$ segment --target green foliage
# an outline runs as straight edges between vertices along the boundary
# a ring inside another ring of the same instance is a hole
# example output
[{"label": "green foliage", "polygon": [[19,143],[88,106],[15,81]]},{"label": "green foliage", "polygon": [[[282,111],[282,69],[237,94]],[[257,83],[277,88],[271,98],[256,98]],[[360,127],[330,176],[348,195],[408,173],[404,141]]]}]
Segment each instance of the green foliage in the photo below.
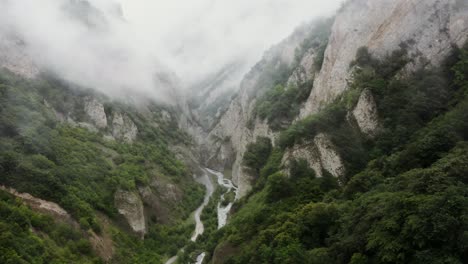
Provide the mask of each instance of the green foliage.
[{"label": "green foliage", "polygon": [[[258,94],[253,117],[249,122],[252,123],[256,117],[268,121],[270,127],[274,130],[280,130],[288,127],[297,115],[299,114],[301,105],[306,101],[310,94],[313,85],[313,81],[309,81],[302,83],[298,86],[294,85],[287,85],[287,81],[294,70],[304,72],[319,71],[323,63],[325,50],[327,45],[332,23],[334,19],[328,19],[326,20],[320,20],[315,22],[312,29],[308,35],[295,51],[295,59],[291,67],[286,67],[281,64],[277,69],[266,71],[262,74],[258,83],[262,83],[262,89]],[[300,63],[306,53],[313,48],[316,55],[312,69],[304,69]],[[266,70],[273,66],[266,65]],[[263,81],[265,77],[269,81]],[[276,63],[272,63],[274,68]]]},{"label": "green foliage", "polygon": [[[159,106],[147,105],[148,112],[143,115],[133,107],[116,102],[106,102],[105,107],[106,114],[110,116],[115,112],[125,113],[138,127],[138,138],[133,144],[103,139],[103,134],[111,131],[102,130],[93,132],[57,120],[57,115],[67,115],[77,121],[87,121],[86,116],[83,112],[83,102],[87,96],[100,97],[90,92],[80,89],[71,89],[69,85],[50,78],[28,81],[3,72],[0,75],[0,150],[0,184],[8,186],[44,199],[56,202],[69,212],[79,223],[84,232],[90,229],[99,234],[103,230],[95,212],[102,212],[112,220],[118,222],[119,218],[114,202],[114,194],[117,189],[136,191],[138,186],[148,186],[151,181],[156,180],[174,184],[182,194],[181,200],[163,206],[174,208],[167,217],[169,226],[153,227],[156,223],[152,220],[148,223],[150,227],[149,242],[139,243],[141,254],[155,250],[158,260],[163,255],[176,252],[176,248],[184,244],[190,235],[191,228],[178,222],[186,218],[203,200],[203,189],[195,184],[188,170],[169,150],[168,145],[173,142],[188,144],[188,136],[180,132],[176,121],[165,120],[161,113],[163,109]],[[81,254],[88,254],[90,249],[87,243],[78,239],[73,247]],[[123,241],[132,241],[131,235],[122,232],[116,239],[124,237],[117,245],[128,247]],[[139,258],[134,254],[122,254],[123,263],[131,263],[130,257]],[[68,239],[58,245],[68,245]],[[154,258],[148,258],[146,262],[153,263]],[[164,246],[166,242],[171,246]]]},{"label": "green foliage", "polygon": [[465,91],[466,93],[468,82],[468,42],[463,49],[458,49],[456,52],[456,61],[451,70],[454,76],[454,84]]},{"label": "green foliage", "polygon": [[268,179],[266,188],[267,194],[267,200],[270,201],[276,201],[286,197],[290,196],[292,191],[292,187],[289,181],[282,173],[278,172],[279,173],[272,174]]},{"label": "green foliage", "polygon": [[[184,252],[181,254],[179,254],[178,263],[194,263],[198,255],[203,252],[209,251],[213,251],[217,245],[216,242],[219,239],[220,233],[218,230],[218,211],[217,211],[221,196],[226,190],[222,186],[217,186],[208,203],[203,210],[201,217],[204,227],[204,233],[200,235],[197,239],[196,243],[191,242],[184,248]],[[204,257],[206,261],[210,260],[211,254]]]},{"label": "green foliage", "polygon": [[288,126],[293,119],[299,114],[301,104],[307,99],[310,93],[312,86],[312,82],[306,82],[299,87],[291,86],[284,88],[283,85],[278,85],[274,88],[266,92],[257,103],[255,110],[256,115],[262,119],[266,119],[272,129],[276,129],[277,130]]},{"label": "green foliage", "polygon": [[[253,193],[243,200],[223,234],[220,243],[225,244],[227,240],[234,247],[237,254],[228,256],[228,263],[468,263],[468,257],[468,176],[468,82],[466,67],[468,59],[466,48],[458,51],[441,68],[417,72],[411,76],[402,78],[398,73],[407,61],[404,50],[395,52],[383,61],[375,60],[365,49],[361,49],[353,65],[357,67],[350,91],[319,113],[295,124],[281,134],[279,141],[279,149],[274,149],[262,169]],[[291,161],[290,177],[283,176],[281,165],[282,149],[306,142],[322,132],[329,134],[351,171],[340,187],[334,178],[327,174],[318,179],[304,160]],[[373,140],[363,137],[350,120],[346,120],[346,113],[355,106],[362,89],[369,89],[376,99],[382,127],[378,137]]]},{"label": "green foliage", "polygon": [[93,253],[89,241],[85,239],[82,233],[64,224],[56,222],[50,217],[45,215],[34,212],[17,199],[3,191],[0,191],[0,263],[92,263],[101,263]]},{"label": "green foliage", "polygon": [[249,144],[243,158],[243,165],[250,169],[257,175],[259,174],[260,170],[266,163],[269,157],[272,150],[272,144],[270,139],[265,137],[258,137],[254,143]]}]

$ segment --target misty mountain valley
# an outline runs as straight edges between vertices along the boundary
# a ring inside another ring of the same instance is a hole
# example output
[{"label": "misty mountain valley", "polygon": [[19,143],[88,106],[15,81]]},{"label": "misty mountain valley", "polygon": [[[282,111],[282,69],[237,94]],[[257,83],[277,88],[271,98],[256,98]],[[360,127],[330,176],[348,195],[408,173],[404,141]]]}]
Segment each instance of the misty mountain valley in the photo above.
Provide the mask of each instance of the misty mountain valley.
[{"label": "misty mountain valley", "polygon": [[64,263],[125,264],[368,264],[378,263],[453,264],[468,263],[468,0],[199,0],[195,1],[133,0],[0,0],[0,264],[60,264]]}]

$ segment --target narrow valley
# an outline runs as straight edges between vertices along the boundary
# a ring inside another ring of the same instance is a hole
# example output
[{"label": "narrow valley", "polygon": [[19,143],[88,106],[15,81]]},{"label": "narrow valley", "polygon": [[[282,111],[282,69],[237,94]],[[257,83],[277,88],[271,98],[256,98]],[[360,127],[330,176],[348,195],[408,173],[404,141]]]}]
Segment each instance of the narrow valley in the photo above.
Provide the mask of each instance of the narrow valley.
[{"label": "narrow valley", "polygon": [[468,263],[468,49],[468,0],[341,0],[319,1],[297,0],[246,1],[44,0],[0,0],[0,264],[57,264],[68,263],[101,264],[313,264]]}]

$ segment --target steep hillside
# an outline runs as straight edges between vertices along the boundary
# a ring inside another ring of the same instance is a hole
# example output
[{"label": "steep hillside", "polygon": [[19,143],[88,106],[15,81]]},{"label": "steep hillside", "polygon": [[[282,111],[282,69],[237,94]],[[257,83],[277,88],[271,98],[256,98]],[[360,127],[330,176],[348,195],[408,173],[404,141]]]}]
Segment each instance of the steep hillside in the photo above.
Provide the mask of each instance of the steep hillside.
[{"label": "steep hillside", "polygon": [[[49,77],[39,77],[30,81],[7,72],[2,72],[0,79],[1,108],[0,135],[0,176],[1,185],[58,204],[79,224],[76,228],[88,237],[99,235],[112,237],[116,248],[112,257],[115,262],[127,263],[133,258],[149,257],[162,260],[163,256],[174,254],[179,245],[183,245],[193,229],[185,220],[201,201],[203,196],[202,188],[191,178],[195,170],[188,155],[174,154],[170,149],[188,149],[192,140],[183,132],[178,129],[177,115],[171,107],[158,106],[150,102],[140,102],[138,107],[113,101],[92,91],[84,90]],[[166,247],[155,246],[154,243],[168,243]],[[137,239],[145,237],[144,242]]]},{"label": "steep hillside", "polygon": [[[251,174],[258,175],[252,192],[238,203],[228,226],[211,237],[207,249],[213,263],[466,263],[468,259],[468,248],[465,241],[468,194],[467,168],[468,156],[468,44],[464,48],[454,49],[439,65],[402,75],[411,56],[405,49],[400,49],[381,59],[371,55],[367,48],[360,48],[353,62],[354,73],[346,91],[316,114],[299,121],[280,133],[275,148],[267,138],[258,138],[255,144],[249,144],[243,158],[243,164]],[[362,116],[367,125],[359,122]],[[367,118],[377,113],[377,117]]]},{"label": "steep hillside", "polygon": [[464,44],[468,36],[467,5],[466,1],[461,0],[445,1],[434,0],[424,1],[419,0],[405,1],[395,1],[389,0],[375,1],[361,0],[348,2],[339,14],[333,27],[329,43],[325,55],[323,69],[314,81],[314,88],[301,114],[302,117],[315,113],[342,93],[347,87],[347,83],[352,72],[349,66],[359,48],[363,46],[368,47],[370,53],[377,57],[382,58],[394,50],[398,49],[400,45],[404,45],[412,59],[404,69],[408,72],[412,72],[420,67],[438,66],[442,61],[452,50],[452,45],[460,46]]},{"label": "steep hillside", "polygon": [[[186,220],[203,200],[203,188],[193,178],[193,174],[198,172],[197,155],[193,150],[193,140],[178,127],[183,114],[179,106],[186,103],[172,104],[178,97],[177,81],[171,73],[155,71],[155,91],[163,86],[170,90],[172,101],[164,104],[126,90],[125,97],[113,97],[73,83],[32,54],[27,43],[15,29],[1,25],[0,34],[0,154],[1,217],[2,241],[0,248],[0,263],[161,263],[188,242],[195,223]],[[89,32],[104,32],[108,30],[106,17],[87,1],[64,1],[65,13],[86,27]]]},{"label": "steep hillside", "polygon": [[[300,29],[288,39],[265,54],[264,59],[252,69],[242,82],[240,92],[208,137],[206,163],[222,169],[232,170],[233,179],[239,184],[241,197],[247,193],[255,176],[248,173],[242,166],[242,158],[249,143],[255,142],[257,137],[269,137],[274,144],[280,130],[287,128],[295,118],[302,119],[323,109],[347,90],[354,71],[352,63],[360,47],[367,47],[371,55],[380,59],[403,47],[409,59],[401,71],[402,76],[408,75],[422,68],[438,67],[456,46],[461,47],[467,38],[467,1],[376,1],[356,0],[347,2],[336,16],[331,27],[326,26],[331,22],[324,22]],[[328,172],[339,177],[345,170],[343,162],[334,152],[332,142],[328,142],[325,134],[325,141],[319,140],[324,144],[315,144],[314,149],[315,168],[327,168]],[[371,134],[375,128],[375,113],[371,95],[362,94],[362,99],[354,113],[361,128]],[[295,147],[299,153],[302,147]]]},{"label": "steep hillside", "polygon": [[[246,76],[240,85],[240,91],[230,104],[229,108],[220,119],[218,123],[210,132],[202,149],[206,164],[220,170],[232,170],[232,177],[239,187],[241,197],[245,195],[249,189],[250,176],[242,170],[241,162],[248,143],[252,142],[259,136],[274,138],[275,133],[269,126],[267,121],[255,115],[256,103],[268,90],[277,85],[285,86],[289,83],[292,88],[305,90],[302,94],[307,94],[308,85],[301,85],[308,82],[313,75],[306,72],[314,71],[319,63],[327,41],[328,34],[327,32],[331,21],[320,21],[316,23],[304,25],[297,30],[293,35],[267,52],[264,57]],[[295,99],[299,105],[308,97],[303,96],[284,103],[294,103]],[[287,116],[285,122],[291,121],[291,116]],[[296,106],[297,113],[300,108]],[[306,58],[312,60],[312,64]],[[295,93],[296,89],[291,91]]]},{"label": "steep hillside", "polygon": [[242,61],[237,61],[228,64],[217,72],[205,78],[188,89],[192,92],[192,95],[188,96],[190,109],[195,120],[199,122],[204,131],[209,131],[217,123],[218,119],[222,116],[229,106],[230,101],[233,95],[237,92],[239,79],[240,81],[247,69],[247,63]]},{"label": "steep hillside", "polygon": [[[468,0],[348,0],[334,17],[300,25],[287,39],[272,47],[236,86],[246,66],[242,60],[228,64],[192,87],[192,93],[184,93],[177,75],[143,55],[132,62],[132,49],[111,49],[103,59],[110,59],[109,64],[95,64],[73,76],[65,74],[66,70],[31,51],[32,43],[17,29],[0,24],[0,263],[178,263],[312,263],[468,263],[468,64]],[[91,38],[111,34],[111,20],[125,23],[118,5],[104,13],[88,0],[64,0],[58,11],[79,26],[80,32],[107,47],[109,41]],[[96,76],[99,82],[86,82]]]},{"label": "steep hillside", "polygon": [[312,24],[302,28],[268,52],[243,80],[240,91],[207,139],[205,163],[229,172],[232,166],[232,177],[239,187],[239,198],[243,197],[231,212],[230,225],[210,236],[203,246],[210,263],[465,263],[468,259],[468,252],[463,235],[467,229],[466,218],[467,186],[466,175],[468,127],[467,107],[468,1],[379,1],[351,0],[344,5],[333,20]]}]

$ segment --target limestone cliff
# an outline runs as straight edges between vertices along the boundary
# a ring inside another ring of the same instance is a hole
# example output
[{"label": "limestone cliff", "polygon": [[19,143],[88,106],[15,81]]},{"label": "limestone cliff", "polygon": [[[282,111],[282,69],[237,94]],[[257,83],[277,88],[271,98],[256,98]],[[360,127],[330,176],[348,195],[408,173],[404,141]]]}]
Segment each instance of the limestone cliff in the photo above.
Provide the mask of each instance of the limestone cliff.
[{"label": "limestone cliff", "polygon": [[115,205],[119,213],[124,216],[132,230],[137,233],[143,238],[147,231],[146,228],[146,223],[144,213],[143,203],[140,197],[137,193],[128,191],[118,190],[115,194]]},{"label": "limestone cliff", "polygon": [[[230,149],[231,153],[233,180],[239,185],[240,195],[245,194],[249,189],[251,177],[242,170],[241,161],[247,145],[255,140],[258,135],[274,139],[276,135],[265,122],[252,118],[256,100],[265,90],[271,88],[272,83],[265,82],[265,78],[271,77],[266,73],[272,68],[277,70],[283,66],[293,67],[286,84],[299,84],[313,80],[313,87],[309,97],[300,112],[299,119],[315,113],[334,100],[346,90],[353,71],[350,65],[360,47],[366,46],[374,57],[381,58],[402,47],[407,50],[410,61],[402,74],[409,73],[419,68],[437,66],[452,50],[454,45],[460,46],[466,42],[468,35],[468,2],[463,0],[352,0],[347,2],[337,14],[330,32],[322,63],[317,65],[320,54],[320,47],[313,47],[297,57],[295,51],[310,32],[310,28],[303,28],[265,54],[264,58],[246,76],[242,82],[240,91],[218,123],[209,134],[207,142],[207,164],[222,164],[221,169],[229,169],[226,154]],[[315,142],[293,147],[285,156],[305,158],[318,174],[324,169],[337,176],[345,170],[338,155],[325,135],[317,135]],[[372,138],[378,135],[378,115],[372,95],[365,89],[356,106],[349,114],[356,122],[362,132]],[[321,146],[324,151],[319,153],[317,144]]]},{"label": "limestone cliff", "polygon": [[324,170],[335,177],[340,177],[344,175],[345,169],[343,162],[339,154],[335,151],[336,147],[335,146],[326,134],[319,134],[314,138],[313,142],[307,142],[286,150],[282,160],[282,164],[285,169],[286,174],[289,174],[290,163],[293,159],[298,160],[305,160],[309,166],[313,169],[315,173],[318,177],[322,177]]},{"label": "limestone cliff", "polygon": [[372,94],[369,90],[364,90],[361,94],[358,102],[356,106],[352,112],[352,115],[355,119],[362,133],[367,134],[370,138],[375,137],[378,131],[379,125],[379,121],[377,107],[375,100]]},{"label": "limestone cliff", "polygon": [[[7,69],[12,72],[28,79],[36,78],[40,72],[38,67],[25,51],[25,43],[18,37],[12,33],[7,33],[3,35],[0,35],[0,67]],[[0,28],[0,29],[1,32],[4,29]]]},{"label": "limestone cliff", "polygon": [[84,109],[86,113],[89,120],[98,128],[102,129],[107,127],[107,117],[104,108],[103,104],[94,98],[88,97],[89,98],[85,98],[84,105]]},{"label": "limestone cliff", "polygon": [[136,138],[137,137],[138,129],[134,122],[125,114],[117,113],[113,115],[112,124],[112,134],[115,139],[119,139],[129,143],[133,142]]},{"label": "limestone cliff", "polygon": [[314,87],[307,102],[301,113],[301,117],[316,113],[325,105],[333,100],[345,90],[351,74],[350,63],[354,60],[357,50],[365,45],[373,55],[381,58],[403,45],[407,48],[409,55],[413,60],[406,68],[410,71],[420,66],[438,65],[452,51],[452,45],[463,45],[467,39],[468,33],[468,3],[463,0],[371,0],[354,0],[348,2],[337,15],[331,33],[322,68],[314,82]]},{"label": "limestone cliff", "polygon": [[248,144],[255,141],[257,137],[268,137],[274,142],[277,135],[269,126],[267,122],[256,117],[253,113],[257,98],[274,84],[274,75],[278,72],[293,68],[294,75],[290,77],[290,83],[307,81],[314,77],[312,63],[305,58],[313,59],[316,53],[313,48],[306,51],[305,57],[297,62],[296,52],[305,39],[309,37],[312,25],[307,24],[301,27],[288,38],[265,53],[263,58],[242,80],[238,94],[231,102],[228,109],[219,120],[215,127],[208,134],[202,148],[205,153],[204,162],[208,165],[220,170],[232,170],[232,179],[239,187],[238,195],[243,196],[249,191],[252,178],[242,167],[242,158]]}]

